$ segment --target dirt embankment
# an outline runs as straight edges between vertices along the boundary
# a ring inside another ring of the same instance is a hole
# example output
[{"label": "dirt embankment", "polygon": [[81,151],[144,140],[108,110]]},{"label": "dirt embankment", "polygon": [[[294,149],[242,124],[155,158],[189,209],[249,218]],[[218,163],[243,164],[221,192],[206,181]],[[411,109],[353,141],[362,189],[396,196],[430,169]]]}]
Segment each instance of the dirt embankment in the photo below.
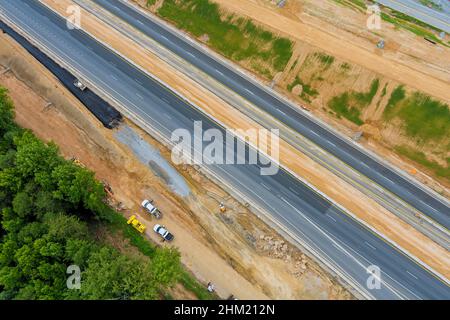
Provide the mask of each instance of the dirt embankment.
[{"label": "dirt embankment", "polygon": [[[11,68],[7,73],[0,66],[0,85],[7,87],[16,106],[16,119],[21,126],[31,129],[42,139],[55,141],[66,158],[76,157],[86,166],[96,172],[97,178],[107,182],[112,188],[116,200],[121,202],[126,216],[137,213],[149,228],[146,236],[158,242],[150,227],[154,222],[139,207],[139,201],[146,197],[152,198],[164,214],[163,222],[176,236],[173,244],[180,249],[183,263],[203,282],[212,281],[221,297],[226,297],[232,293],[240,299],[348,299],[352,296],[319,267],[296,248],[286,243],[254,215],[190,166],[177,168],[187,181],[192,193],[185,198],[174,195],[168,186],[150,168],[134,157],[132,151],[114,138],[114,132],[103,128],[93,116],[46,70],[6,35],[0,35],[0,65]],[[170,152],[131,124],[126,123],[169,160]],[[174,288],[175,297],[190,297],[184,290]],[[225,214],[219,212],[219,201],[223,201],[228,209]]]},{"label": "dirt embankment", "polygon": [[[340,179],[318,164],[283,141],[280,141],[280,161],[285,165],[370,225],[413,254],[417,257],[445,275],[450,275],[448,252],[444,249],[382,207],[373,200]],[[161,80],[193,102],[206,112],[223,123],[228,127],[237,129],[260,128],[253,120],[248,118],[207,90],[176,70],[153,54],[98,20],[87,12],[82,11],[83,17],[82,25],[85,30],[109,45]],[[64,15],[70,0],[43,0]]]}]

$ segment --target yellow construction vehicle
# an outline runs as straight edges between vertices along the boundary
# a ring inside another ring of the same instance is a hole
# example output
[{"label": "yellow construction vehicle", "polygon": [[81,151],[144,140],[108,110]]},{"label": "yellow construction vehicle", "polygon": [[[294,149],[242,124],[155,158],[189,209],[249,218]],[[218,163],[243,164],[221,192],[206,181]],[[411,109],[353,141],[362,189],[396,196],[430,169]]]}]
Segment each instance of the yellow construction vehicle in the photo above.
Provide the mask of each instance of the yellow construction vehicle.
[{"label": "yellow construction vehicle", "polygon": [[135,215],[132,215],[127,222],[127,224],[131,224],[138,232],[143,233],[145,232],[146,228],[146,226],[139,221],[137,219]]},{"label": "yellow construction vehicle", "polygon": [[76,157],[72,157],[71,160],[74,164],[80,167],[85,168],[87,167],[77,158]]}]

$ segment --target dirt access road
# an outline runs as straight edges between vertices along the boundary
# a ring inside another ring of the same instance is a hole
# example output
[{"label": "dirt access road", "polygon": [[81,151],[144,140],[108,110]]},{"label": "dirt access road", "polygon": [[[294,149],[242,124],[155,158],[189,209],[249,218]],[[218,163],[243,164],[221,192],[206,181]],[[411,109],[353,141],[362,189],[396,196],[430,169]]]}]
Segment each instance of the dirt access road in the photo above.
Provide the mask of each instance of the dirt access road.
[{"label": "dirt access road", "polygon": [[[125,208],[124,215],[137,214],[148,227],[147,237],[159,244],[150,227],[154,224],[138,205],[144,197],[152,198],[164,214],[163,223],[177,236],[172,244],[180,250],[183,262],[201,282],[212,281],[221,297],[226,297],[231,293],[241,299],[348,299],[352,296],[325,272],[296,248],[286,243],[252,213],[191,167],[177,167],[192,192],[188,197],[182,198],[174,194],[164,181],[148,165],[141,162],[128,147],[118,142],[114,137],[117,132],[105,129],[58,81],[19,46],[3,33],[0,37],[0,64],[12,70],[0,76],[0,85],[7,87],[16,106],[16,118],[19,124],[34,131],[36,135],[45,140],[53,140],[59,145],[62,153],[66,158],[77,157],[82,163],[95,172],[98,179],[108,182],[114,192],[115,200],[122,203]],[[166,159],[170,159],[170,152],[131,124],[126,124],[134,130],[149,144],[156,148]],[[228,207],[226,214],[220,214],[218,208],[221,201]],[[48,101],[52,102],[52,106],[46,107]]]}]

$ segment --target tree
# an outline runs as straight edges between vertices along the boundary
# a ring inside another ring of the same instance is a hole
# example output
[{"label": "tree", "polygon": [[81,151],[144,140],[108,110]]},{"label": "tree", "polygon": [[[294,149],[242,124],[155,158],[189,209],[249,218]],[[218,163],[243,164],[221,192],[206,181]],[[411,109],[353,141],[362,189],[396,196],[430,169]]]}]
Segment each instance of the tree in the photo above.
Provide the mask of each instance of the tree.
[{"label": "tree", "polygon": [[54,168],[62,162],[62,160],[58,154],[58,147],[53,143],[45,144],[34,136],[31,132],[25,131],[22,135],[15,138],[14,142],[17,148],[16,161],[16,168],[23,177],[35,177],[37,182],[41,184],[45,188],[50,188],[51,180],[50,175]]},{"label": "tree", "polygon": [[13,200],[13,204],[12,202],[14,212],[20,217],[23,218],[27,217],[33,210],[33,200],[27,193],[23,192],[18,192],[20,193],[17,193]]},{"label": "tree", "polygon": [[44,216],[43,221],[48,229],[48,234],[47,232],[46,238],[52,241],[63,242],[67,241],[69,239],[83,239],[87,238],[88,230],[86,224],[80,221],[78,217],[74,216],[69,216],[65,214],[61,213],[49,213]]},{"label": "tree", "polygon": [[[23,130],[13,122],[13,106],[4,89],[0,88],[0,286],[0,299],[154,299],[159,297],[165,287],[171,285],[177,280],[181,270],[178,251],[171,249],[158,249],[150,262],[148,258],[130,256],[99,242],[91,235],[88,225],[93,219],[82,220],[87,213],[105,223],[113,210],[104,203],[105,193],[102,184],[95,179],[94,173],[63,159],[58,153],[58,147],[53,143],[44,143],[27,130]],[[66,269],[73,263],[83,269],[81,291],[69,290],[66,286]]]},{"label": "tree", "polygon": [[11,100],[8,96],[8,92],[5,88],[1,87],[0,88],[0,136],[2,136],[7,132],[11,130],[15,127],[14,122],[14,109],[13,104]]},{"label": "tree", "polygon": [[93,253],[89,261],[87,270],[83,273],[82,296],[91,299],[155,299],[158,295],[156,287],[152,280],[152,276],[150,270],[144,267],[143,263],[135,259],[132,259],[120,254],[114,249],[103,247],[100,251]]},{"label": "tree", "polygon": [[34,203],[36,214],[40,219],[43,215],[47,213],[51,213],[64,212],[63,203],[59,199],[55,199],[51,191],[40,190],[36,194],[35,198]]},{"label": "tree", "polygon": [[170,286],[177,282],[182,272],[180,260],[180,255],[178,251],[174,248],[164,248],[162,249],[157,249],[156,254],[152,257],[151,266],[151,270],[156,283],[158,283],[160,287],[165,287]]},{"label": "tree", "polygon": [[96,244],[91,241],[87,240],[73,239],[68,239],[66,243],[65,254],[66,260],[71,261],[76,265],[77,265],[81,268],[87,267],[88,261],[92,252],[95,252],[99,250],[99,248]]}]

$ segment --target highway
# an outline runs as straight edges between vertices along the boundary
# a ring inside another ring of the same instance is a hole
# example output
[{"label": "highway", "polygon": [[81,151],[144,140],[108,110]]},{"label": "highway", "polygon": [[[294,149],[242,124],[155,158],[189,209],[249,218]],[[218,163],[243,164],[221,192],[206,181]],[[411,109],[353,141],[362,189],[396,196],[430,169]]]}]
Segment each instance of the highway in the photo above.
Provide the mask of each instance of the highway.
[{"label": "highway", "polygon": [[[366,297],[381,299],[450,299],[450,287],[410,258],[358,222],[345,212],[334,205],[284,170],[273,176],[260,176],[259,165],[209,165],[208,169],[225,184],[236,190],[255,207],[271,214],[274,221],[278,221],[280,230],[289,234],[292,238],[308,248],[310,252],[360,291]],[[168,139],[176,128],[184,128],[193,131],[193,121],[202,121],[204,129],[213,128],[224,130],[220,125],[147,74],[105,47],[85,33],[79,30],[69,30],[66,26],[66,21],[35,0],[0,0],[0,19],[31,40],[54,59],[62,62],[67,69],[75,71],[75,75],[97,85],[91,89],[109,97],[116,104],[140,120],[139,125],[150,126]],[[380,267],[382,284],[380,289],[367,289],[366,284],[368,276],[365,269],[372,264]]]},{"label": "highway", "polygon": [[[118,0],[92,0],[94,2],[128,23],[169,50],[236,93],[252,103],[268,114],[302,135],[378,185],[391,192],[414,208],[421,212],[448,231],[450,227],[450,207],[448,201],[439,198],[425,190],[418,184],[406,178],[391,167],[379,161],[354,144],[341,137],[338,133],[332,131],[306,115],[288,103],[276,97],[259,84],[246,77],[229,66],[216,59],[178,34],[173,32],[163,25]],[[390,206],[397,209],[398,204]]]},{"label": "highway", "polygon": [[[282,139],[298,150],[312,159],[360,191],[443,247],[450,250],[450,234],[448,230],[437,223],[400,198],[389,190],[383,188],[366,176],[357,171],[316,144],[283,123],[281,118],[277,119],[235,92],[215,78],[216,74],[212,71],[208,74],[156,41],[158,37],[153,40],[152,23],[158,23],[154,16],[139,12],[138,13],[142,19],[137,20],[129,14],[131,10],[135,11],[136,7],[116,1],[112,7],[111,2],[97,1],[98,5],[89,0],[73,0],[78,4],[114,29],[120,32],[143,48],[153,53],[176,69],[192,79],[257,123],[266,128],[278,128]],[[106,9],[99,5],[107,5]]]},{"label": "highway", "polygon": [[445,12],[440,12],[427,7],[415,1],[411,0],[377,0],[375,1],[385,6],[405,14],[413,17],[434,27],[446,32],[446,33],[450,34],[450,16]]}]

